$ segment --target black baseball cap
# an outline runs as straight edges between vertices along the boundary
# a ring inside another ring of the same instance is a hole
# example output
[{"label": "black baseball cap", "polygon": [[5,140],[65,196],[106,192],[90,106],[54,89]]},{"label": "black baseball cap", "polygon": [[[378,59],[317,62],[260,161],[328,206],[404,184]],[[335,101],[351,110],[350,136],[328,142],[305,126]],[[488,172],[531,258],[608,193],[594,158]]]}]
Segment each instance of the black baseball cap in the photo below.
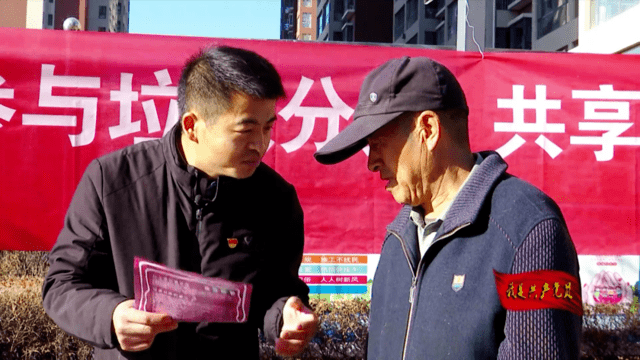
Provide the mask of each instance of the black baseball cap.
[{"label": "black baseball cap", "polygon": [[406,57],[391,59],[369,73],[363,82],[359,95],[358,103],[353,116],[354,121],[313,155],[317,161],[323,164],[333,164],[343,161],[361,150],[367,143],[367,137],[405,112],[414,111],[453,109],[462,109],[468,111],[465,95],[459,83],[451,72],[441,64],[431,59],[424,57]]}]

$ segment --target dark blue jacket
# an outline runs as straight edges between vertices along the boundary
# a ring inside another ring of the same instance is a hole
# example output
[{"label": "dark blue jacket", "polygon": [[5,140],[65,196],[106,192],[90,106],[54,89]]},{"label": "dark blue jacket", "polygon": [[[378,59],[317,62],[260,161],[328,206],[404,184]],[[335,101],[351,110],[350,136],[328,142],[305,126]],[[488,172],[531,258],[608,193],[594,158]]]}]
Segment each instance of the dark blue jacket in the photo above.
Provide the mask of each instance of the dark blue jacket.
[{"label": "dark blue jacket", "polygon": [[[506,173],[507,165],[497,153],[481,153],[484,159],[463,187],[451,205],[432,245],[420,260],[416,226],[409,216],[412,207],[405,206],[388,228],[372,289],[368,355],[369,360],[427,359],[578,359],[582,317],[564,310],[547,309],[515,312],[505,310],[501,305],[496,288],[493,270],[503,273],[519,273],[544,269],[561,270],[579,278],[577,255],[559,208],[548,196],[529,184]],[[454,275],[465,275],[463,287],[455,292],[452,287]]]}]

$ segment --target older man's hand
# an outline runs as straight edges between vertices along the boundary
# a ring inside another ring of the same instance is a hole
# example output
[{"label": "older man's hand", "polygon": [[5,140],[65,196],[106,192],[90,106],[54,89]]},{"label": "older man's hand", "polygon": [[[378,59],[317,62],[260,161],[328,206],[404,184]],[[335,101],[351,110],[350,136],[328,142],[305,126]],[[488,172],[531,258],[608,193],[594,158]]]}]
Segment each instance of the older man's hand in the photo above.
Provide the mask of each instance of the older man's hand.
[{"label": "older man's hand", "polygon": [[294,356],[300,354],[317,331],[318,323],[318,318],[314,312],[303,304],[303,302],[297,297],[290,297],[285,304],[283,311],[283,326],[279,337],[276,341],[276,351],[279,355],[286,356]]}]

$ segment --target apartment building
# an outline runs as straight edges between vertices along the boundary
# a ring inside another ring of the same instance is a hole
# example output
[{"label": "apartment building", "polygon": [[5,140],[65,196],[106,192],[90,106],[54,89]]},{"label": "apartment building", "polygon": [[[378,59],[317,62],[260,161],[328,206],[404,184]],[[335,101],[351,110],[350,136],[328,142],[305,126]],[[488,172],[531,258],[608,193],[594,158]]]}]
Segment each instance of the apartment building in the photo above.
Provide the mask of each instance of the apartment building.
[{"label": "apartment building", "polygon": [[[578,0],[469,0],[465,1],[453,0],[394,0],[394,43],[405,44],[421,44],[454,47],[458,45],[458,29],[463,25],[467,31],[464,39],[464,50],[477,50],[477,45],[482,49],[509,49],[555,51],[565,51],[577,46],[578,30],[577,24],[578,10]],[[459,3],[466,4],[465,9],[459,9]]]},{"label": "apartment building", "polygon": [[0,26],[7,27],[42,29],[62,29],[64,20],[73,16],[79,20],[84,30],[92,31],[119,32],[128,32],[129,26],[129,0],[2,0],[2,13],[0,13]]},{"label": "apartment building", "polygon": [[393,0],[378,0],[374,2],[366,0],[317,0],[317,40],[328,41],[364,42],[385,43],[392,43],[392,31],[393,21],[390,15],[393,10]]}]

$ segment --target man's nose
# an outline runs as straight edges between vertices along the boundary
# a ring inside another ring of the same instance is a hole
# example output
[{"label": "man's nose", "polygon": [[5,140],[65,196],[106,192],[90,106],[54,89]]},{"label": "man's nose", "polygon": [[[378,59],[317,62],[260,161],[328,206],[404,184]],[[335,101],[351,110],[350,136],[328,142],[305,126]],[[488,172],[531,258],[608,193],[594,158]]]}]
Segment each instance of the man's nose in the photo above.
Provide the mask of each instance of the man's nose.
[{"label": "man's nose", "polygon": [[367,164],[368,169],[373,172],[376,172],[380,170],[380,165],[379,158],[374,150],[370,149],[369,151],[369,155],[368,159]]},{"label": "man's nose", "polygon": [[252,140],[250,144],[250,146],[253,150],[257,150],[258,151],[262,154],[262,153],[266,152],[268,145],[270,141],[270,134],[268,133],[266,134],[262,133],[264,134],[257,134]]}]

